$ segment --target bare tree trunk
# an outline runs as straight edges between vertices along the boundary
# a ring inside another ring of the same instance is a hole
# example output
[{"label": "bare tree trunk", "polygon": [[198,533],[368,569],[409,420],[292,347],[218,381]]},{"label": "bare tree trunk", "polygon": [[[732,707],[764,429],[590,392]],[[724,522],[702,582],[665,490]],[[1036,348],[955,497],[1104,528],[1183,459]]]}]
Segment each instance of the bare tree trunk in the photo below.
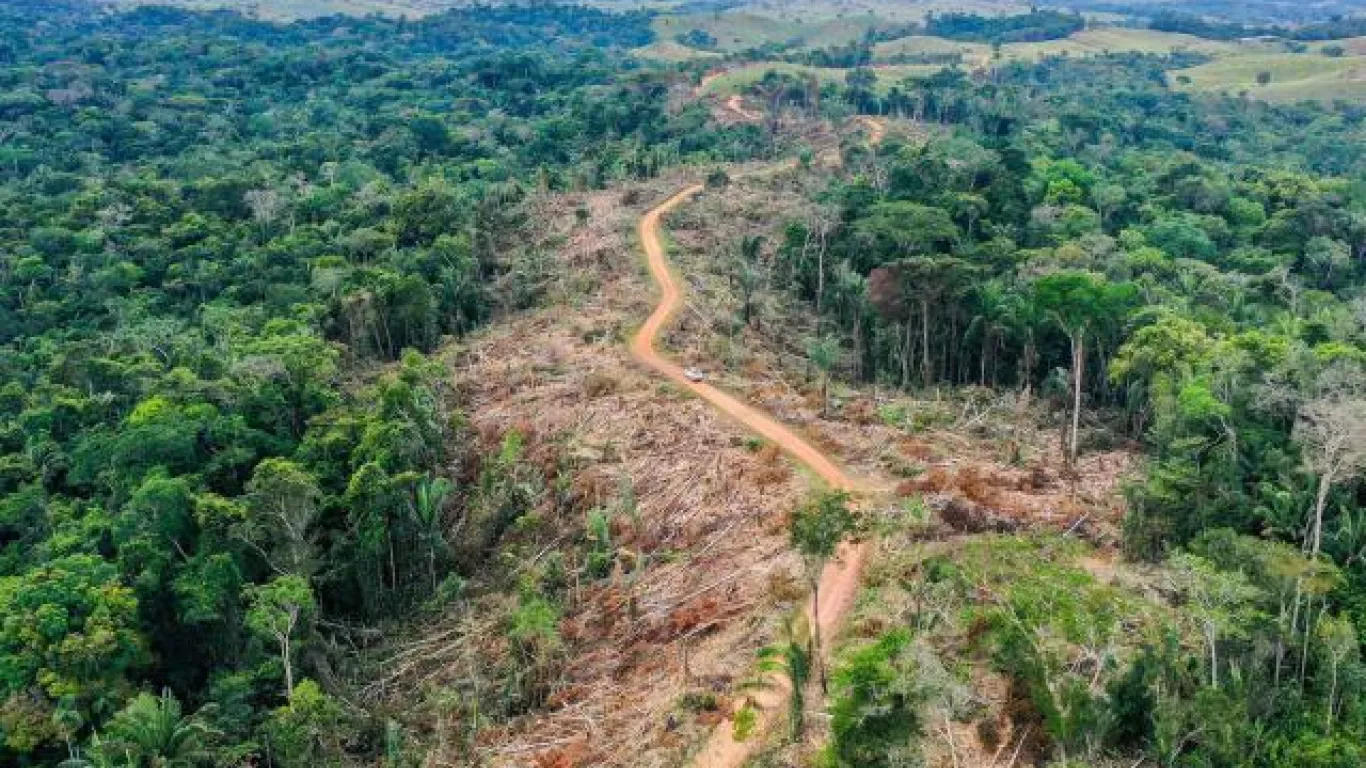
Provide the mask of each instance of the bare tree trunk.
[{"label": "bare tree trunk", "polygon": [[[1313,613],[1313,595],[1309,594],[1306,599],[1304,644],[1302,650],[1299,671],[1300,688],[1303,689],[1307,673],[1307,659],[1310,651],[1313,628],[1316,624]],[[1319,613],[1320,619],[1326,608],[1321,608]]]},{"label": "bare tree trunk", "polygon": [[980,353],[979,366],[979,386],[985,387],[987,380],[986,372],[987,368],[988,351],[990,336],[989,332],[983,331],[982,349]]},{"label": "bare tree trunk", "polygon": [[817,287],[815,300],[816,318],[816,337],[820,338],[822,329],[823,319],[823,298],[825,287],[825,271],[824,262],[826,249],[824,242],[824,238],[822,238],[818,250],[818,264]]},{"label": "bare tree trunk", "polygon": [[1211,687],[1218,689],[1218,669],[1217,654],[1216,635],[1212,626],[1207,625],[1206,629],[1207,641],[1209,646],[1211,669]]},{"label": "bare tree trunk", "polygon": [[281,651],[284,670],[286,680],[287,696],[291,699],[294,688],[294,679],[292,667],[291,650],[291,642],[287,632],[279,638],[281,647]]},{"label": "bare tree trunk", "polygon": [[860,381],[866,381],[865,351],[864,347],[863,328],[863,318],[862,313],[856,309],[853,331],[855,354],[855,376]]},{"label": "bare tree trunk", "polygon": [[913,337],[912,332],[912,324],[911,319],[908,315],[904,328],[904,339],[901,352],[901,375],[900,388],[904,391],[909,385],[911,366],[912,342]]},{"label": "bare tree trunk", "polygon": [[1075,466],[1078,450],[1079,418],[1080,414],[1082,382],[1084,374],[1084,332],[1078,331],[1072,338],[1073,378],[1073,388],[1074,392],[1069,449],[1069,466]]},{"label": "bare tree trunk", "polygon": [[1321,549],[1323,519],[1328,498],[1334,478],[1334,473],[1329,469],[1321,476],[1316,496],[1314,526],[1312,537],[1311,559],[1317,559]]},{"label": "bare tree trunk", "polygon": [[819,679],[823,695],[828,695],[828,685],[826,667],[822,649],[819,613],[819,584],[820,576],[818,567],[817,574],[812,583],[812,631],[814,643],[813,655],[818,666]]},{"label": "bare tree trunk", "polygon": [[1331,676],[1330,695],[1328,699],[1327,733],[1331,735],[1333,728],[1335,718],[1338,681],[1338,662],[1335,656],[1331,668]]},{"label": "bare tree trunk", "polygon": [[930,388],[931,380],[930,339],[930,305],[928,299],[921,299],[922,328],[922,347],[921,351],[922,377],[923,384],[926,389]]}]

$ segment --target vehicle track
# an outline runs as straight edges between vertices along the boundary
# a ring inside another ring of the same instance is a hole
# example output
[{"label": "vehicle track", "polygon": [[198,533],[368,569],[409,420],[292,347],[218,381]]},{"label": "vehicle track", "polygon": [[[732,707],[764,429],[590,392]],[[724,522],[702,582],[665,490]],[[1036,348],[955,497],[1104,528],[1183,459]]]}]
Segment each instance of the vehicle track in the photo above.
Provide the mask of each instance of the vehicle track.
[{"label": "vehicle track", "polygon": [[[683,304],[683,291],[670,266],[661,234],[661,220],[670,212],[695,198],[705,188],[700,183],[687,186],[648,212],[640,220],[638,231],[651,275],[660,288],[660,302],[630,343],[630,352],[636,360],[713,405],[724,414],[767,439],[814,472],[834,489],[854,491],[860,488],[832,459],[768,414],[703,381],[690,380],[681,366],[660,354],[656,347],[659,335]],[[766,684],[748,697],[758,711],[758,724],[753,737],[744,741],[735,740],[731,718],[718,725],[692,763],[697,768],[740,768],[761,741],[760,736],[783,715],[791,687],[780,676],[770,675]],[[842,546],[836,558],[824,568],[819,583],[819,626],[822,637],[831,637],[854,602],[868,545],[859,543]],[[883,134],[882,122],[868,119],[871,143],[879,141]],[[805,610],[809,622],[813,607],[809,603]],[[777,167],[781,170],[793,167],[790,163]]]}]

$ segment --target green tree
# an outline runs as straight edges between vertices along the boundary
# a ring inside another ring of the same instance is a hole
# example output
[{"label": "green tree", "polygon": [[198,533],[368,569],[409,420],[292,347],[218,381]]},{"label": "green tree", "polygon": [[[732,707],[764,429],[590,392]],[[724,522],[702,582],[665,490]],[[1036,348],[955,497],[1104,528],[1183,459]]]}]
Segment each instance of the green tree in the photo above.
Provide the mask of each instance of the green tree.
[{"label": "green tree", "polygon": [[316,607],[312,590],[307,581],[296,575],[285,575],[265,584],[250,588],[247,592],[248,607],[245,618],[247,626],[255,633],[277,644],[285,679],[287,695],[292,698],[294,690],[294,674],[293,659],[296,636],[312,623]]},{"label": "green tree", "polygon": [[742,327],[748,327],[757,313],[759,297],[766,277],[759,259],[764,238],[753,236],[746,236],[741,240],[731,265],[730,278],[732,283],[738,291],[740,302],[740,319]]},{"label": "green tree", "polygon": [[1254,602],[1262,593],[1249,583],[1242,573],[1221,570],[1203,558],[1187,554],[1178,554],[1169,561],[1174,584],[1191,602],[1192,611],[1201,626],[1209,662],[1210,686],[1219,688],[1219,642],[1226,636],[1240,635],[1257,611]]},{"label": "green tree", "polygon": [[342,745],[347,728],[345,714],[340,705],[330,697],[310,678],[299,682],[290,695],[287,704],[271,712],[265,728],[277,763],[284,768],[312,768],[317,765],[331,768],[342,765],[344,752]]},{"label": "green tree", "polygon": [[297,463],[283,458],[271,458],[263,461],[257,466],[247,487],[247,504],[252,514],[249,523],[248,540],[261,551],[277,573],[309,577],[317,570],[316,533],[314,526],[318,518],[321,493],[312,475]]},{"label": "green tree", "polygon": [[789,528],[791,545],[801,554],[812,593],[812,656],[815,658],[823,692],[828,692],[828,684],[822,650],[819,608],[820,602],[819,584],[825,565],[836,555],[841,544],[856,528],[856,519],[849,506],[849,495],[842,491],[822,491],[798,507],[792,514]]},{"label": "green tree", "polygon": [[919,308],[921,337],[920,346],[922,384],[927,387],[931,385],[934,373],[931,357],[931,341],[936,322],[936,309],[941,307],[946,297],[964,289],[966,280],[974,271],[968,263],[958,258],[945,256],[931,257],[927,256],[901,259],[877,268],[869,275],[868,287],[870,302],[888,319],[903,318],[905,331],[902,352],[904,383],[909,376],[912,306]]},{"label": "green tree", "polygon": [[790,617],[786,623],[782,637],[778,643],[760,649],[758,672],[763,675],[782,675],[790,691],[788,698],[789,739],[794,743],[800,743],[805,731],[806,693],[811,674],[811,646],[802,640],[800,631]]},{"label": "green tree", "polygon": [[91,755],[93,764],[137,768],[190,768],[212,764],[213,758],[209,745],[215,734],[200,715],[184,716],[180,702],[166,689],[159,696],[143,693],[131,700],[107,725]]},{"label": "green tree", "polygon": [[1067,459],[1072,465],[1076,462],[1088,334],[1102,332],[1106,327],[1119,321],[1137,297],[1132,285],[1111,283],[1098,274],[1076,271],[1061,271],[1040,278],[1034,285],[1035,300],[1067,336],[1071,345],[1072,412]]},{"label": "green tree", "polygon": [[[120,583],[117,568],[93,555],[75,555],[59,558],[15,576],[0,578],[0,690],[8,704],[26,701],[41,708],[46,720],[58,701],[77,702],[85,719],[98,725],[100,710],[111,701],[115,706],[130,692],[129,676],[149,660],[146,643],[138,629],[138,603],[131,590]],[[0,726],[11,746],[26,752],[41,745],[46,736],[34,741],[20,722],[5,722],[11,718],[24,718],[31,707],[26,706],[0,707]]]},{"label": "green tree", "polygon": [[917,668],[910,653],[911,640],[910,631],[899,629],[886,634],[874,643],[857,648],[842,661],[834,676],[836,693],[830,708],[831,754],[838,766],[875,768],[898,765],[916,753],[914,741],[921,733],[924,726],[920,711],[925,699],[917,681]]},{"label": "green tree", "polygon": [[836,337],[828,335],[820,338],[807,340],[807,359],[817,368],[820,378],[821,414],[822,418],[828,413],[829,399],[829,382],[832,369],[838,364],[840,356],[840,340]]},{"label": "green tree", "polygon": [[449,479],[438,477],[425,477],[415,484],[412,511],[427,549],[428,557],[428,573],[433,593],[437,590],[437,565],[447,549],[445,530],[445,509],[455,489],[454,485]]}]

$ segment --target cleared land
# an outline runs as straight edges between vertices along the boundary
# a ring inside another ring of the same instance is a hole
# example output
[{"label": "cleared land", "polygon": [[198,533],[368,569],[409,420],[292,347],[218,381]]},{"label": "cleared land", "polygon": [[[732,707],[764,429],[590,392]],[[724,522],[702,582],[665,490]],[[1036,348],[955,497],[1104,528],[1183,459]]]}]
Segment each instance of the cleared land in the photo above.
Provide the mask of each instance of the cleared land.
[{"label": "cleared land", "polygon": [[[1173,71],[1168,76],[1169,83],[1175,88],[1192,92],[1218,92],[1248,96],[1269,102],[1290,103],[1305,100],[1331,101],[1337,99],[1356,101],[1366,100],[1366,56],[1346,56],[1335,58],[1312,52],[1297,54],[1246,55],[1221,58],[1196,67]],[[1258,83],[1259,76],[1270,77],[1265,84]]]},{"label": "cleared land", "polygon": [[1029,12],[1029,4],[1006,1],[994,2],[990,0],[795,0],[791,2],[784,0],[759,0],[746,5],[745,11],[781,19],[816,20],[835,18],[875,17],[881,20],[900,23],[923,20],[929,13],[968,12],[986,15],[1003,15]]},{"label": "cleared land", "polygon": [[672,41],[696,29],[716,39],[715,47],[720,51],[735,52],[771,43],[786,43],[801,41],[805,46],[818,48],[846,44],[861,39],[866,32],[877,24],[877,19],[869,17],[853,19],[828,19],[808,21],[742,12],[727,12],[718,14],[709,13],[672,16],[661,16],[654,22],[653,27],[661,40]]},{"label": "cleared land", "polygon": [[715,52],[699,50],[668,39],[659,39],[649,45],[634,49],[632,53],[641,58],[667,62],[682,62],[700,59],[718,58],[722,55]]},{"label": "cleared land", "polygon": [[[994,15],[1027,12],[1029,7],[1008,2],[982,2],[977,0],[916,2],[912,0],[893,0],[889,2],[802,0],[793,3],[765,0],[727,11],[670,15],[661,15],[653,25],[661,40],[673,41],[695,29],[715,38],[718,51],[736,52],[771,43],[799,43],[802,47],[821,48],[858,42],[870,29],[884,29],[911,22],[922,21],[928,14],[955,11]],[[604,7],[625,8],[623,3],[605,3]],[[667,4],[646,2],[645,7],[662,7]]]},{"label": "cleared land", "polygon": [[[1000,46],[1000,57],[1004,60],[1035,60],[1050,56],[1064,55],[1081,56],[1128,52],[1151,53],[1169,53],[1181,51],[1199,52],[1214,56],[1232,55],[1242,48],[1241,44],[1212,41],[1186,35],[1149,30],[1114,27],[1099,27],[1081,31],[1066,39],[1034,43],[1013,43]],[[984,66],[994,57],[992,45],[960,42],[929,36],[912,36],[878,44],[874,49],[875,61],[890,61],[902,56],[961,54],[968,65]]]}]

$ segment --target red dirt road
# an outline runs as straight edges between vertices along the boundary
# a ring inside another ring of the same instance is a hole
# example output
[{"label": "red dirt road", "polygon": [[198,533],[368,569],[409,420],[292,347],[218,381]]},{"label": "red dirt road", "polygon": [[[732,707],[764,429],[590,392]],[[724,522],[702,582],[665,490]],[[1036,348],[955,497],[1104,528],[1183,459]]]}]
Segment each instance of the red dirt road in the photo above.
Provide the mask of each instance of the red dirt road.
[{"label": "red dirt road", "polygon": [[[659,354],[655,347],[658,335],[684,303],[682,291],[670,268],[660,231],[662,217],[699,194],[704,187],[700,184],[686,187],[642,217],[638,230],[651,274],[662,292],[658,306],[630,342],[630,352],[637,360],[715,406],[726,415],[769,440],[817,474],[833,488],[853,491],[857,485],[828,457],[771,416],[706,383],[689,380],[681,366]],[[722,721],[692,763],[699,768],[739,768],[761,741],[760,735],[782,717],[790,690],[785,681],[775,676],[767,686],[749,697],[759,711],[759,724],[754,735],[742,742],[734,740],[731,720]],[[822,636],[830,639],[857,596],[861,571],[867,553],[865,545],[845,545],[837,558],[825,568],[820,580],[819,624]]]}]

